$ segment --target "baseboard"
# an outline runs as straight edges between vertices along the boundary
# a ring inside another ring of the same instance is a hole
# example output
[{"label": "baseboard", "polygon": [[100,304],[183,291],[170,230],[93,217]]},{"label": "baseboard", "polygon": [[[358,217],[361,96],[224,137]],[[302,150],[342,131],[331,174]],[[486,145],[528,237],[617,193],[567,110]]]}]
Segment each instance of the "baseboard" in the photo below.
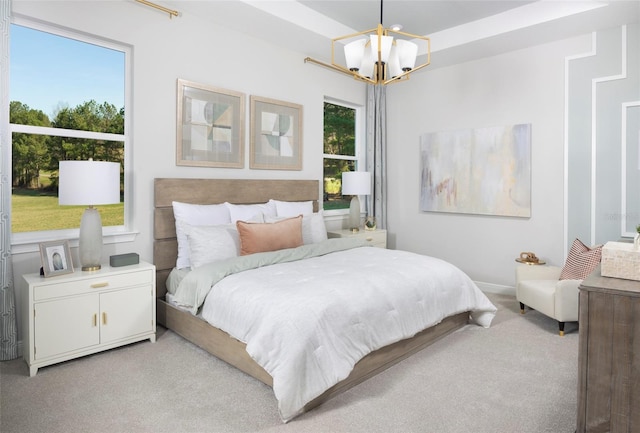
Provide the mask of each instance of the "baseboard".
[{"label": "baseboard", "polygon": [[480,290],[486,293],[501,294],[506,295],[515,296],[515,287],[490,283],[474,281]]}]

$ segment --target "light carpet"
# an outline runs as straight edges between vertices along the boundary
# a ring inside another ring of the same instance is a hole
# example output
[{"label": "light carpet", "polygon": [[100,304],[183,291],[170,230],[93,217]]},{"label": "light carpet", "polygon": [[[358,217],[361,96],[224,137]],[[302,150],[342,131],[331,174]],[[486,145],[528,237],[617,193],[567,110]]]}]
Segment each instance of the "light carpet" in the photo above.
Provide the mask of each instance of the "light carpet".
[{"label": "light carpet", "polygon": [[377,432],[571,433],[576,427],[578,344],[577,324],[568,324],[566,337],[558,337],[557,322],[535,311],[520,316],[518,303],[513,296],[487,294],[499,310],[490,329],[469,325],[389,369],[286,424],[279,419],[275,398],[270,388],[212,356],[173,333],[159,326],[157,343],[143,342],[40,369],[36,377],[30,378],[24,360],[0,362],[0,431],[7,433],[70,432]]}]

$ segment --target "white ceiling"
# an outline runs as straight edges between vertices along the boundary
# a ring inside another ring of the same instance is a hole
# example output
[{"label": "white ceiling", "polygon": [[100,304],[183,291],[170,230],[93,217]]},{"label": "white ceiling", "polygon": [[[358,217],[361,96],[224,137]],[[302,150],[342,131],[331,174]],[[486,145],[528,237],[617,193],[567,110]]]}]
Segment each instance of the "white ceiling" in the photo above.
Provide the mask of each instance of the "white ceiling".
[{"label": "white ceiling", "polygon": [[[430,36],[432,50],[431,67],[439,67],[471,60],[603,29],[640,21],[640,0],[585,1],[581,0],[549,0],[535,1],[513,0],[384,0],[382,25],[402,24],[404,32]],[[235,0],[164,1],[160,4],[179,10],[207,17],[213,23],[229,27],[324,61],[331,61],[331,39],[360,31],[375,28],[380,20],[380,1],[366,0]]]}]

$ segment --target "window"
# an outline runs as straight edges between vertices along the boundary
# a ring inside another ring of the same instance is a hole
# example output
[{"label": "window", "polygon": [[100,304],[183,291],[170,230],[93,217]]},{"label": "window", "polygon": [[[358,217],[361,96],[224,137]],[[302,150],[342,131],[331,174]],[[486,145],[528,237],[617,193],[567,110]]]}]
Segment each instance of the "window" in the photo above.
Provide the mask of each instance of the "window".
[{"label": "window", "polygon": [[[105,235],[123,232],[126,225],[125,210],[125,167],[128,150],[125,128],[129,123],[125,103],[129,77],[130,51],[128,47],[59,28],[16,18],[10,28],[10,127],[12,135],[12,231],[19,242],[43,240],[49,237],[76,237],[84,206],[58,206],[57,194],[58,161],[90,159],[121,163],[121,204],[99,207]],[[70,229],[69,233],[45,233]]]},{"label": "window", "polygon": [[361,108],[332,100],[324,102],[324,153],[323,157],[324,167],[324,184],[323,191],[324,195],[323,210],[334,210],[349,209],[350,199],[343,198],[341,192],[341,183],[342,173],[346,171],[354,171],[365,164],[362,160],[365,153],[361,151],[360,138],[363,134],[360,133],[361,117]]}]

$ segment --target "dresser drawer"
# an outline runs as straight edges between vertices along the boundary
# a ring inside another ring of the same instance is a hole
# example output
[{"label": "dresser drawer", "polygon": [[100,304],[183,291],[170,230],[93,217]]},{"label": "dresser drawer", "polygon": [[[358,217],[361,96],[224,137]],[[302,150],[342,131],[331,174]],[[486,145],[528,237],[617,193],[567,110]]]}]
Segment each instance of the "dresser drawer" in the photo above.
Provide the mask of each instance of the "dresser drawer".
[{"label": "dresser drawer", "polygon": [[57,283],[49,282],[34,287],[34,301],[38,301],[66,296],[82,294],[103,290],[109,290],[146,284],[150,284],[153,280],[152,270],[143,270],[145,271],[131,272],[114,275],[97,276],[69,281],[61,280]]}]

